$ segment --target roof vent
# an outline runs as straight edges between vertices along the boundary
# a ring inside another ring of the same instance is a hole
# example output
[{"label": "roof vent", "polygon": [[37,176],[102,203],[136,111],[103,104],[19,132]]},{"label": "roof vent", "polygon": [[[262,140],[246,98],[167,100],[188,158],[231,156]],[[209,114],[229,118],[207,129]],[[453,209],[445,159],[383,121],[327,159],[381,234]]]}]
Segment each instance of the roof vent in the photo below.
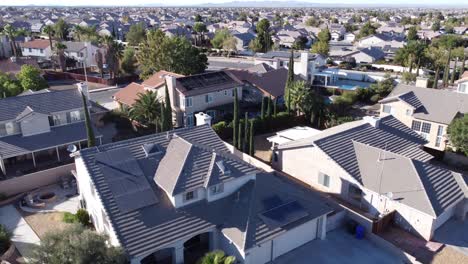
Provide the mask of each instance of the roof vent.
[{"label": "roof vent", "polygon": [[379,117],[369,116],[365,116],[363,119],[363,120],[371,125],[376,128],[379,128],[380,123],[380,119]]},{"label": "roof vent", "polygon": [[158,154],[162,153],[163,150],[161,146],[157,144],[149,143],[147,143],[142,146],[146,156],[147,157]]}]

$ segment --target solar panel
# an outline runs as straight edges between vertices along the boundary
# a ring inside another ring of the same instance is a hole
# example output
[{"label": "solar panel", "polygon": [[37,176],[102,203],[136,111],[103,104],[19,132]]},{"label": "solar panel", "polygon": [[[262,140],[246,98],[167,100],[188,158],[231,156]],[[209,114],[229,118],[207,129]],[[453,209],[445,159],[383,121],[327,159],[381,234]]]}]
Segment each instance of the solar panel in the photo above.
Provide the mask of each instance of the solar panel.
[{"label": "solar panel", "polygon": [[221,71],[219,72],[215,72],[186,77],[180,78],[177,81],[181,83],[187,90],[191,90],[195,89],[200,88],[227,83],[231,83],[234,82],[225,72]]},{"label": "solar panel", "polygon": [[265,223],[269,228],[274,229],[278,227],[282,227],[286,225],[297,221],[307,216],[308,213],[298,201],[292,201],[279,206],[262,213],[259,216]]},{"label": "solar panel", "polygon": [[156,204],[158,200],[136,159],[132,155],[129,149],[125,148],[112,150],[96,154],[96,162],[100,168],[117,205],[122,214],[132,211],[151,205]]}]

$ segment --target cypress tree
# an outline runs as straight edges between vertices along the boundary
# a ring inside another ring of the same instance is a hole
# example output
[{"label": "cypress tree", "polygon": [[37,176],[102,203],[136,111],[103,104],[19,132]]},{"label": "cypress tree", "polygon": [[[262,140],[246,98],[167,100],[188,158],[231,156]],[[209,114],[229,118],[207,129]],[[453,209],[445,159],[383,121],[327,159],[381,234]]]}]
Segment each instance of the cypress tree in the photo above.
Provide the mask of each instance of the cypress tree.
[{"label": "cypress tree", "polygon": [[249,113],[245,112],[244,123],[244,134],[243,147],[242,149],[244,153],[247,153],[248,134],[249,130],[248,127],[248,114]]},{"label": "cypress tree", "polygon": [[277,98],[275,98],[273,102],[273,115],[276,119],[277,115]]},{"label": "cypress tree", "polygon": [[85,123],[87,135],[87,141],[88,147],[92,147],[96,145],[94,133],[91,123],[89,114],[89,110],[87,104],[87,100],[83,92],[81,92],[82,96],[83,104],[85,115]]},{"label": "cypress tree", "polygon": [[463,57],[463,59],[460,73],[459,77],[459,79],[464,72],[465,70],[465,68],[466,55],[464,52]]},{"label": "cypress tree", "polygon": [[243,134],[242,136],[243,128],[243,123],[241,122],[239,122],[238,128],[239,126],[238,133],[238,143],[237,141],[238,145],[237,148],[240,150],[242,150]]},{"label": "cypress tree", "polygon": [[261,119],[263,120],[265,117],[265,101],[266,97],[262,97],[261,110]]},{"label": "cypress tree", "polygon": [[164,113],[166,125],[166,130],[171,130],[173,129],[172,114],[172,110],[170,97],[168,89],[167,82],[165,82],[165,115]]},{"label": "cypress tree", "polygon": [[436,68],[434,81],[433,86],[433,88],[438,88],[438,84],[440,72],[440,66],[437,66]]},{"label": "cypress tree", "polygon": [[[159,119],[160,130],[158,131],[163,132],[168,130],[167,125],[165,109],[164,103],[161,102],[160,107],[161,108],[160,113],[160,121]],[[155,123],[156,127],[158,126],[158,122],[156,121]],[[157,130],[157,128],[155,129]]]},{"label": "cypress tree", "polygon": [[289,59],[288,70],[288,75],[285,87],[285,94],[286,106],[289,112],[291,107],[290,102],[290,91],[289,93],[290,87],[294,81],[294,51],[295,50],[291,49],[291,54]]},{"label": "cypress tree", "polygon": [[458,57],[457,57],[454,64],[454,69],[451,76],[450,84],[453,85],[455,80],[455,77],[457,69]]},{"label": "cypress tree", "polygon": [[271,104],[272,100],[271,101],[271,96],[270,96],[268,97],[267,98],[267,112],[266,114],[268,118],[271,118],[272,114]]},{"label": "cypress tree", "polygon": [[447,87],[449,78],[450,70],[451,51],[451,48],[449,48],[449,50],[447,62],[445,68],[443,79],[443,83],[444,87]]},{"label": "cypress tree", "polygon": [[233,146],[236,147],[237,147],[237,136],[239,119],[238,116],[238,100],[237,89],[234,89],[234,94],[233,119]]},{"label": "cypress tree", "polygon": [[249,154],[250,156],[254,156],[254,119],[251,119],[250,122],[249,131],[250,129],[249,136]]}]

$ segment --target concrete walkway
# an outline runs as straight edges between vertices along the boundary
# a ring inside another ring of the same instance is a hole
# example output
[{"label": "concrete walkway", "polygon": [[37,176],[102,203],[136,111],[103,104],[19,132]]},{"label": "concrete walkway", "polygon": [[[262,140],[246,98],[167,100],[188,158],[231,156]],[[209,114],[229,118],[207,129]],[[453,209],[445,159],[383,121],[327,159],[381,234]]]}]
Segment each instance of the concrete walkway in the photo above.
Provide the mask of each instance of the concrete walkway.
[{"label": "concrete walkway", "polygon": [[9,206],[0,207],[0,224],[4,225],[8,231],[12,233],[12,241],[15,245],[17,249],[26,261],[30,258],[32,251],[34,245],[38,245],[40,242],[39,238],[36,234],[31,228],[13,205],[7,205]]}]

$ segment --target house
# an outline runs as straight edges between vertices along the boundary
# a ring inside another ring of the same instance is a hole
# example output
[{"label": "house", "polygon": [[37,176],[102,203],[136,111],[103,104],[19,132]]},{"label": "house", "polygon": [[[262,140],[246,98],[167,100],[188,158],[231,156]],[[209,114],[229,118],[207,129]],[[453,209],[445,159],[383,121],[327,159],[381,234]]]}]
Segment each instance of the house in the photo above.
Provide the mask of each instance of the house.
[{"label": "house", "polygon": [[457,86],[457,92],[461,93],[468,94],[468,71],[465,71],[460,78],[460,79],[455,82]]},{"label": "house", "polygon": [[[82,97],[78,88],[60,91],[52,91],[44,90],[36,92],[29,91],[18,96],[0,99],[0,175],[4,180],[14,176],[20,176],[35,171],[71,162],[67,147],[72,144],[79,148],[86,145],[87,135],[84,120],[84,113]],[[86,86],[82,85],[83,92],[87,94]],[[102,137],[95,130],[98,140]]]},{"label": "house", "polygon": [[159,98],[163,98],[165,96],[164,87],[166,81],[165,76],[183,77],[183,75],[161,70],[155,73],[150,77],[146,80],[141,83],[141,84],[133,82],[118,91],[113,97],[114,101],[118,104],[120,108],[126,107],[127,108],[131,108],[132,106],[138,98],[139,94],[143,94],[148,91],[156,92]]},{"label": "house", "polygon": [[[326,64],[326,58],[319,54],[312,54],[307,52],[303,52],[299,53],[297,51],[294,55],[294,73],[301,76],[301,77],[309,82],[313,83],[314,74],[318,68]],[[259,64],[264,63],[276,69],[283,67],[288,67],[289,60],[291,53],[287,51],[270,51],[264,54],[260,54],[254,57],[254,64]]]},{"label": "house", "polygon": [[392,36],[384,34],[375,34],[363,38],[359,40],[357,44],[359,48],[372,47],[380,47],[389,46],[395,48],[402,48],[405,44],[404,38],[399,36]]},{"label": "house", "polygon": [[344,34],[344,39],[342,39],[346,42],[354,42],[356,39],[356,34],[355,34],[351,32],[348,32]]},{"label": "house", "polygon": [[468,29],[468,27],[464,26],[460,26],[458,27],[454,27],[453,29],[455,34],[461,35],[465,35],[467,33]]},{"label": "house", "polygon": [[366,48],[360,49],[351,53],[347,54],[346,55],[347,58],[354,58],[355,62],[358,63],[373,63],[379,60],[381,60],[385,58],[385,53],[379,48],[373,47],[370,47]]},{"label": "house", "polygon": [[85,65],[88,67],[97,65],[95,58],[95,53],[99,48],[91,43],[89,42],[79,42],[68,41],[62,42],[66,47],[65,52],[66,56],[74,59],[77,61],[78,67],[83,67],[82,65],[85,61]]},{"label": "house", "polygon": [[23,65],[30,65],[39,68],[39,66],[36,60],[31,58],[19,57],[11,57],[11,58],[0,60],[0,72],[8,74],[13,76],[20,72]]},{"label": "house", "polygon": [[419,87],[399,84],[385,99],[381,100],[380,117],[391,115],[426,139],[429,142],[424,146],[441,151],[445,150],[448,142],[447,131],[448,125],[460,114],[468,113],[468,94],[446,90],[430,89]]},{"label": "house", "polygon": [[28,57],[32,57],[40,59],[44,59],[46,60],[50,58],[53,54],[52,49],[50,46],[50,42],[49,40],[41,39],[34,39],[20,44],[20,46],[22,51],[22,55]]},{"label": "house", "polygon": [[393,221],[399,226],[429,241],[438,228],[454,216],[464,219],[468,211],[467,186],[461,175],[429,163],[433,157],[421,148],[427,142],[420,136],[391,115],[380,118],[369,117],[330,128],[308,138],[296,140],[279,145],[273,152],[273,167],[278,169],[317,189],[334,194],[349,203],[357,206],[376,219],[395,211]]},{"label": "house", "polygon": [[239,263],[252,264],[269,263],[278,257],[314,239],[324,239],[326,235],[327,214],[334,212],[317,194],[288,179],[264,172],[234,155],[208,125],[202,125],[146,136],[86,149],[73,153],[76,166],[76,177],[82,206],[87,210],[97,231],[109,235],[111,245],[122,247],[132,264],[143,263],[192,263],[209,251],[219,249],[235,257]]},{"label": "house", "polygon": [[254,35],[250,33],[240,33],[236,34],[233,34],[233,36],[236,40],[237,41],[236,46],[236,50],[239,51],[244,51],[249,49],[249,45],[252,40],[255,39],[255,35]]},{"label": "house", "polygon": [[165,76],[171,100],[172,108],[174,112],[174,119],[176,126],[191,126],[195,125],[195,121],[194,114],[200,112],[205,112],[214,118],[219,114],[224,114],[225,106],[233,103],[234,90],[237,90],[239,100],[242,100],[242,91],[243,83],[228,71],[216,71],[182,77]]}]

